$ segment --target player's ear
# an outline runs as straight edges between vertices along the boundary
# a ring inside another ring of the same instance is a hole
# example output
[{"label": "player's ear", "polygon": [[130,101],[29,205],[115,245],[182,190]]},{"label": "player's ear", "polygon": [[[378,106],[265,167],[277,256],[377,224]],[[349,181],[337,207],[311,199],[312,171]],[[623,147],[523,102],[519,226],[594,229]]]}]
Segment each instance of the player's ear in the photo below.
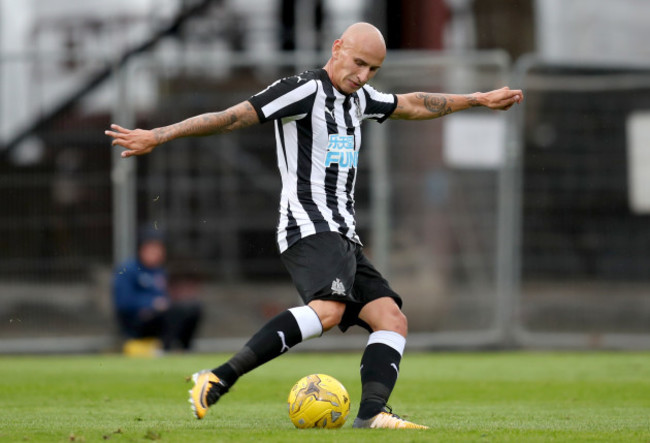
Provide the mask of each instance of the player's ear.
[{"label": "player's ear", "polygon": [[342,42],[343,43],[341,39],[338,39],[333,42],[332,49],[332,57],[333,59],[337,59],[341,51],[342,46]]}]

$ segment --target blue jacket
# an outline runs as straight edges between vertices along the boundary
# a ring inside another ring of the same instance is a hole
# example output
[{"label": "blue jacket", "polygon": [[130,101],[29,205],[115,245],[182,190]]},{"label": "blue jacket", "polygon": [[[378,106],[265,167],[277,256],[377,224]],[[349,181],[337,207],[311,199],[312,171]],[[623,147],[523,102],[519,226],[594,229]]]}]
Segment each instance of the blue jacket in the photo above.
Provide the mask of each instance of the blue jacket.
[{"label": "blue jacket", "polygon": [[155,268],[148,268],[143,265],[136,259],[132,259],[123,263],[115,269],[113,280],[113,294],[114,304],[117,311],[123,313],[136,313],[144,308],[152,308],[154,299],[161,296],[168,297],[167,286],[167,273],[163,267]]}]

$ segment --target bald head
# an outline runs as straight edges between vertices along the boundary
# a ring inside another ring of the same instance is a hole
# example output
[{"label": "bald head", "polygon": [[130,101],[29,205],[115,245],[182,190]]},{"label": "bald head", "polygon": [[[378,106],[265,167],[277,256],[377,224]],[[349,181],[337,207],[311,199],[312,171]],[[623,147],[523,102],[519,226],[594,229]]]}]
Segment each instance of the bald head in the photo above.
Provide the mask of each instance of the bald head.
[{"label": "bald head", "polygon": [[332,56],[325,67],[335,88],[346,95],[355,92],[374,76],[381,66],[386,55],[386,47],[384,39],[380,31],[374,26],[368,23],[360,22],[348,27],[343,33],[340,38],[335,41],[332,47]]},{"label": "bald head", "polygon": [[361,42],[365,45],[371,46],[373,50],[385,56],[386,51],[386,47],[384,38],[380,31],[374,26],[368,23],[362,22],[358,22],[348,27],[343,33],[339,39],[344,42],[344,44],[352,42]]}]

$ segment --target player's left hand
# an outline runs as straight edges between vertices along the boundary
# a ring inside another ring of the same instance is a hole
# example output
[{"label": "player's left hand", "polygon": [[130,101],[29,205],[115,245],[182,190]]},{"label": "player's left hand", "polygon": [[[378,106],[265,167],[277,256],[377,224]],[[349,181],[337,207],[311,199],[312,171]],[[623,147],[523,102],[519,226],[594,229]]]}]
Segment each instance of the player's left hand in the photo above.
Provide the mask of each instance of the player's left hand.
[{"label": "player's left hand", "polygon": [[155,136],[152,131],[148,130],[136,129],[131,130],[112,123],[111,128],[113,130],[106,130],[105,134],[113,138],[112,146],[122,146],[126,150],[121,153],[121,157],[126,158],[135,155],[139,156],[150,153],[158,144]]},{"label": "player's left hand", "polygon": [[484,106],[494,110],[507,110],[516,103],[518,104],[522,102],[524,97],[522,90],[518,89],[512,91],[508,86],[481,94],[480,101]]}]

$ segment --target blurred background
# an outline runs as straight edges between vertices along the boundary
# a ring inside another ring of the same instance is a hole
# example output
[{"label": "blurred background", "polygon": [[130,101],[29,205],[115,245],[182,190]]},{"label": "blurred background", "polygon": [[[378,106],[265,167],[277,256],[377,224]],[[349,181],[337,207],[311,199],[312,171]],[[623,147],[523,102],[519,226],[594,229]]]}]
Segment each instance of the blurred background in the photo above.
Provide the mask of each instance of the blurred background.
[{"label": "blurred background", "polygon": [[[370,257],[404,299],[411,330],[410,348],[505,348],[650,349],[650,39],[650,2],[637,0],[147,0],[0,0],[0,352],[103,352],[120,348],[111,299],[111,279],[117,265],[135,253],[139,227],[164,230],[171,299],[199,299],[205,311],[194,349],[207,352],[236,349],[263,321],[300,301],[276,252],[275,231],[280,186],[272,124],[222,136],[176,140],[144,158],[122,160],[104,132],[112,122],[128,127],[154,128],[243,101],[280,77],[324,65],[334,39],[353,21],[369,21],[382,30],[390,52],[373,85],[386,92],[423,91],[465,93],[508,86],[525,89],[526,101],[505,114],[476,109],[426,122],[366,123],[356,192],[359,232]],[[303,345],[302,349],[356,348],[366,337],[358,330],[343,341],[337,332]]]}]

